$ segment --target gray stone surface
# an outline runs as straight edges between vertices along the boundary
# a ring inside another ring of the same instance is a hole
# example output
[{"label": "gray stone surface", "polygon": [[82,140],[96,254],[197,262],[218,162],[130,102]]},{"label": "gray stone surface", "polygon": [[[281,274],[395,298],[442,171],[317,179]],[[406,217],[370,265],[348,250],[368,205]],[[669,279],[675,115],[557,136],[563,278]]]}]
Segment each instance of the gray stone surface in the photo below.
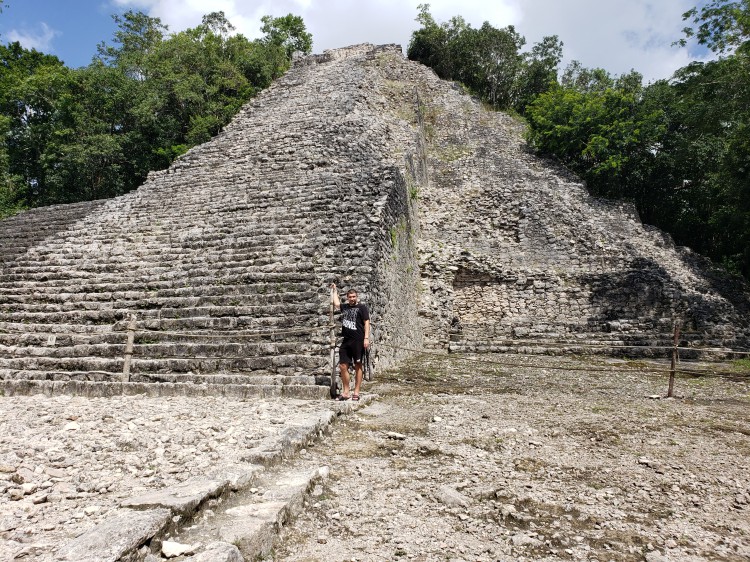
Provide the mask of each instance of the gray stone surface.
[{"label": "gray stone surface", "polygon": [[[668,560],[675,562],[743,561],[750,558],[750,504],[736,502],[750,492],[750,380],[678,379],[679,400],[653,400],[647,397],[666,391],[666,376],[657,372],[616,372],[626,363],[595,357],[500,356],[479,357],[473,362],[423,356],[379,382],[379,401],[336,424],[321,444],[300,458],[310,464],[331,466],[330,479],[312,491],[298,519],[282,529],[281,540],[274,546],[274,559],[287,562],[338,561],[378,562],[388,560],[499,562],[623,561]],[[514,363],[500,368],[493,361]],[[444,501],[460,494],[460,501]],[[654,465],[639,462],[644,457]]]},{"label": "gray stone surface", "polygon": [[[0,561],[7,562],[21,555],[42,562],[54,561],[61,547],[65,553],[78,553],[85,547],[76,537],[88,535],[86,545],[97,539],[115,550],[141,542],[143,536],[122,525],[122,534],[108,538],[112,528],[121,528],[117,521],[133,517],[140,522],[139,511],[120,506],[145,507],[166,506],[157,512],[170,515],[162,522],[178,525],[189,520],[198,504],[209,511],[224,503],[230,488],[235,494],[257,485],[264,473],[314,442],[340,414],[351,413],[356,406],[332,401],[280,400],[235,400],[217,397],[166,397],[127,396],[88,399],[81,397],[38,395],[0,398],[0,522]],[[268,498],[293,506],[301,503],[298,497]],[[256,457],[263,456],[267,466],[252,464]],[[367,394],[361,404],[367,404],[373,395]],[[191,545],[198,541],[177,541]],[[220,488],[227,491],[218,497]]]},{"label": "gray stone surface", "polygon": [[313,487],[325,481],[330,473],[328,467],[320,467],[312,469],[307,466],[299,467],[300,461],[296,460],[290,465],[281,466],[262,475],[249,491],[239,495],[225,505],[218,505],[189,528],[179,531],[175,540],[185,544],[208,544],[216,540],[236,545],[245,559],[252,560],[268,555],[271,551],[279,533],[284,526],[288,525],[301,513],[305,499]]},{"label": "gray stone surface", "polygon": [[157,509],[138,512],[128,512],[109,519],[100,525],[71,541],[59,549],[56,559],[73,562],[115,562],[130,554],[160,531],[170,520],[170,511],[163,509]]},{"label": "gray stone surface", "polygon": [[196,555],[184,558],[184,562],[244,562],[245,558],[241,554],[238,548],[232,544],[220,542],[216,542],[207,545],[204,551]]},{"label": "gray stone surface", "polygon": [[229,487],[229,480],[208,480],[200,478],[193,478],[185,482],[163,489],[135,497],[126,499],[121,502],[121,507],[141,510],[159,507],[171,510],[175,515],[188,515],[193,513],[201,503],[211,498],[219,496],[226,492]]}]

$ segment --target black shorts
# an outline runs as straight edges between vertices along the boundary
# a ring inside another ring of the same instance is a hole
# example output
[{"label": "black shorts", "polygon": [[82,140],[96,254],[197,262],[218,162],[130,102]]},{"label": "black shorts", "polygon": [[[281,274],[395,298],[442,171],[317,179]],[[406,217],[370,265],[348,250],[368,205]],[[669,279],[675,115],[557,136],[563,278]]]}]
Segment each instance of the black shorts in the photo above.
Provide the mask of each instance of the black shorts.
[{"label": "black shorts", "polygon": [[339,355],[339,363],[344,364],[360,363],[362,359],[364,347],[364,339],[360,340],[344,340],[340,346]]}]

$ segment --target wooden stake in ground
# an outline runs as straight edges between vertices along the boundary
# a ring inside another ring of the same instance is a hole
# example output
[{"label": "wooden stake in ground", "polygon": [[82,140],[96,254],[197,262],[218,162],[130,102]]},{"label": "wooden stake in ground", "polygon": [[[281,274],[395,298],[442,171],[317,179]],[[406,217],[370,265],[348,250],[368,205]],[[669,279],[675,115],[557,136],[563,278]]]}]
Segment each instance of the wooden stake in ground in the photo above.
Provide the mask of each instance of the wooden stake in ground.
[{"label": "wooden stake in ground", "polygon": [[330,333],[330,355],[331,371],[330,394],[331,398],[336,398],[336,375],[335,352],[335,336],[334,313],[334,291],[336,291],[336,287],[331,287],[329,315]]},{"label": "wooden stake in ground", "polygon": [[668,388],[667,397],[673,397],[674,383],[676,371],[676,367],[678,360],[678,344],[680,329],[678,323],[675,323],[674,328],[673,344],[672,353],[670,375]]}]

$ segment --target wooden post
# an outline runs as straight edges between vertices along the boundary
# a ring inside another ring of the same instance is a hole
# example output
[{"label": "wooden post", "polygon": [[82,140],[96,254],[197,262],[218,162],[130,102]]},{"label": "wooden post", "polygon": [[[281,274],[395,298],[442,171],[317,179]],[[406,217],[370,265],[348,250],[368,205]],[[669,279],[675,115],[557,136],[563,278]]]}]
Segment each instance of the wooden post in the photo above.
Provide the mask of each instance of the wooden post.
[{"label": "wooden post", "polygon": [[673,397],[675,375],[676,373],[676,368],[678,360],[678,344],[680,331],[679,324],[675,323],[674,327],[673,346],[672,353],[670,374],[667,397]]},{"label": "wooden post", "polygon": [[335,398],[336,390],[336,375],[335,352],[335,336],[334,313],[334,308],[333,291],[338,290],[332,287],[330,297],[329,313],[330,335],[329,339],[330,343],[330,353],[331,375],[330,392],[331,398]]},{"label": "wooden post", "polygon": [[131,313],[127,327],[127,336],[126,347],[124,355],[124,360],[122,378],[121,377],[122,382],[129,382],[130,378],[131,365],[134,346],[134,340],[136,324],[136,315]]}]

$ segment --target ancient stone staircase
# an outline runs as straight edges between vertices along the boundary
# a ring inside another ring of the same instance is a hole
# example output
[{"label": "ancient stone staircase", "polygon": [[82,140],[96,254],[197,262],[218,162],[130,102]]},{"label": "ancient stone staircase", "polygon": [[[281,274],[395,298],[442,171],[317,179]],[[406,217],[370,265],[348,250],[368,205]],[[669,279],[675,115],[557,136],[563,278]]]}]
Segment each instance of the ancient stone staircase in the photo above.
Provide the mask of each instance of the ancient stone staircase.
[{"label": "ancient stone staircase", "polygon": [[[359,288],[365,297],[377,303],[383,283],[383,256],[392,259],[390,227],[408,212],[400,166],[408,145],[400,145],[397,159],[383,132],[388,123],[365,109],[380,97],[367,87],[375,78],[363,59],[373,60],[380,51],[369,46],[307,60],[246,107],[217,138],[188,152],[166,171],[154,173],[136,192],[104,202],[37,210],[0,223],[0,238],[5,242],[0,273],[0,374],[7,392],[53,389],[70,380],[67,388],[86,393],[151,391],[143,386],[154,382],[169,383],[172,392],[188,392],[198,384],[226,393],[226,387],[243,384],[247,393],[327,396],[327,387],[314,384],[329,372],[328,282]],[[135,331],[130,376],[122,379],[128,326]],[[375,306],[387,330],[388,308]]]}]

